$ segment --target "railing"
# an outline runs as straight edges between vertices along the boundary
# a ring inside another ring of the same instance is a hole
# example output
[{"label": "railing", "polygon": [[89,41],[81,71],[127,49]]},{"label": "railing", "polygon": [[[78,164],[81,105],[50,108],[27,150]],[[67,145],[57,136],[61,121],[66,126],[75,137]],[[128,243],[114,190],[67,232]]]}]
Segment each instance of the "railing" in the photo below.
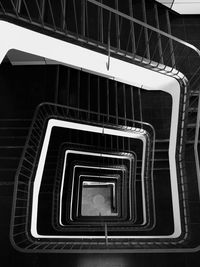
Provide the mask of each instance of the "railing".
[{"label": "railing", "polygon": [[[145,136],[147,140],[145,157],[140,151],[138,159],[144,158],[144,171],[138,170],[145,185],[146,204],[146,215],[148,219],[147,223],[141,225],[137,222],[135,225],[133,222],[123,225],[124,229],[130,234],[123,236],[125,240],[129,239],[132,231],[141,231],[145,229],[151,229],[155,222],[155,210],[153,180],[154,148],[155,134],[154,129],[150,124],[121,118],[124,122],[121,126],[114,124],[105,123],[108,117],[104,114],[86,111],[81,109],[71,108],[65,106],[48,103],[44,103],[38,107],[35,114],[24,150],[17,176],[15,190],[12,222],[11,229],[12,242],[16,247],[22,251],[29,251],[27,250],[42,252],[49,251],[53,252],[71,250],[76,242],[77,250],[82,248],[88,249],[92,245],[96,250],[100,248],[99,244],[102,243],[102,249],[109,247],[118,249],[122,246],[124,241],[118,240],[118,246],[112,238],[107,239],[107,233],[112,228],[107,226],[105,233],[104,227],[106,222],[102,221],[96,231],[100,229],[105,236],[99,240],[88,238],[84,239],[84,245],[81,237],[77,238],[75,242],[74,238],[62,239],[62,235],[66,235],[66,229],[59,226],[62,230],[60,237],[56,237],[54,242],[53,237],[45,240],[40,240],[40,238],[33,238],[29,230],[31,220],[34,216],[30,214],[33,213],[33,184],[35,184],[35,173],[38,166],[39,154],[41,151],[41,147],[44,143],[44,133],[49,120],[53,119],[84,124],[92,126],[107,127],[110,129],[118,129],[121,131],[132,131]],[[101,154],[113,149],[112,144],[115,141],[107,142],[111,139],[107,139],[106,143],[102,145],[100,141],[89,146],[95,151],[99,148]],[[121,141],[119,136],[110,136],[118,142],[117,146],[119,147],[119,151],[132,151],[129,141],[126,144],[123,137],[123,145],[120,146]],[[80,150],[81,145],[79,140],[83,134],[83,130],[76,139],[78,139],[75,143]],[[79,222],[76,226],[80,229],[84,228],[88,229],[88,225],[83,225]],[[113,228],[120,229],[120,224],[114,224]],[[53,216],[54,221],[58,220],[56,211]],[[48,174],[46,181],[52,180]],[[71,227],[69,233],[77,228]],[[102,132],[102,138],[107,137]],[[46,190],[48,184],[44,182]],[[137,242],[133,242],[139,246],[141,245]],[[71,147],[73,142],[67,145]],[[114,148],[115,154],[118,149]],[[56,177],[59,181],[61,176]],[[90,119],[88,122],[88,115],[90,115]],[[136,160],[137,169],[139,169],[138,165]],[[60,156],[57,161],[61,161]],[[53,154],[58,152],[53,151]],[[55,206],[52,207],[54,211]],[[58,197],[56,192],[56,198]]]},{"label": "railing", "polygon": [[197,115],[195,131],[194,149],[195,157],[195,161],[197,174],[198,180],[197,178],[198,183],[198,187],[199,193],[200,195],[200,169],[199,154],[198,150],[199,138],[200,119],[200,91],[198,94],[198,104]]},{"label": "railing", "polygon": [[[200,51],[192,45],[135,18],[134,17],[132,4],[129,5],[129,15],[123,13],[115,8],[109,7],[103,4],[94,0],[78,1],[73,0],[71,1],[37,1],[28,1],[24,0],[20,1],[5,1],[1,0],[0,5],[2,18],[43,33],[55,36],[70,42],[74,42],[93,49],[108,55],[107,68],[108,70],[112,63],[112,57],[120,58],[129,62],[134,63],[175,78],[179,81],[182,87],[182,96],[181,101],[182,105],[182,109],[179,116],[179,130],[180,136],[179,141],[178,150],[176,155],[180,170],[180,185],[185,184],[184,161],[184,150],[186,135],[186,119],[189,108],[188,101],[190,91],[197,91],[200,74],[200,60],[199,62]],[[196,128],[196,134],[193,135],[197,173],[197,178],[200,185],[200,176],[199,161],[197,151],[200,113],[200,109],[198,109]],[[196,67],[190,64],[194,58],[197,62]]]}]

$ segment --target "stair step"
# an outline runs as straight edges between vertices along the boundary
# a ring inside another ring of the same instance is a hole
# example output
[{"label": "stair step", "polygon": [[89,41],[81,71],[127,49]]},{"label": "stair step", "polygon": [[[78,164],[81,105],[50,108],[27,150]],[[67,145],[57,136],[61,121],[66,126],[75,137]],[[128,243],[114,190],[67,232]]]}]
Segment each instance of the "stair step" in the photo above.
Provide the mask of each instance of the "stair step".
[{"label": "stair step", "polygon": [[168,150],[163,150],[165,151],[161,150],[160,151],[156,151],[154,155],[155,159],[168,159]]},{"label": "stair step", "polygon": [[0,127],[0,136],[22,136],[26,137],[28,134],[28,128],[26,127],[20,127],[22,128],[16,127]]},{"label": "stair step", "polygon": [[189,145],[194,144],[194,140],[187,140],[186,143],[187,144]]},{"label": "stair step", "polygon": [[187,126],[188,130],[190,128],[196,128],[196,123],[188,123]]},{"label": "stair step", "polygon": [[189,107],[188,112],[193,113],[191,112],[197,113],[198,109],[197,107]]},{"label": "stair step", "polygon": [[18,168],[14,168],[10,169],[12,168],[9,168],[5,169],[0,169],[0,181],[6,181],[6,182],[10,181],[14,181],[17,169]]},{"label": "stair step", "polygon": [[199,94],[199,90],[191,90],[190,93],[191,95],[198,96]]},{"label": "stair step", "polygon": [[24,146],[11,146],[5,145],[7,146],[0,146],[0,156],[3,157],[21,157],[21,156]]},{"label": "stair step", "polygon": [[20,158],[14,157],[13,158],[9,157],[3,157],[5,158],[0,157],[0,169],[9,168],[15,168],[15,169],[17,168],[19,164]]},{"label": "stair step", "polygon": [[0,127],[18,127],[27,128],[27,130],[30,126],[32,120],[30,119],[25,119],[15,118],[17,119],[13,118],[9,118],[7,119],[0,119]]},{"label": "stair step", "polygon": [[7,136],[9,137],[4,136],[0,136],[0,147],[4,147],[3,146],[8,148],[8,150],[10,146],[17,146],[15,147],[21,146],[23,147],[25,145],[26,137],[16,136]]}]

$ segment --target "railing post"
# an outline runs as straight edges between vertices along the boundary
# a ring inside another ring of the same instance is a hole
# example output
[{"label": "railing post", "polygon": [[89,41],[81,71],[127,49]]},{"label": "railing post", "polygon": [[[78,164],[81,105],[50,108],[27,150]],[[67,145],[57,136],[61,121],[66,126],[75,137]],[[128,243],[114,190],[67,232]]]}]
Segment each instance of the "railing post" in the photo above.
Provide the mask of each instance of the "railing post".
[{"label": "railing post", "polygon": [[197,176],[198,187],[199,195],[199,199],[200,197],[200,165],[198,151],[198,144],[199,136],[200,120],[200,92],[199,90],[198,106],[197,115],[196,126],[195,133],[194,150],[195,160]]}]

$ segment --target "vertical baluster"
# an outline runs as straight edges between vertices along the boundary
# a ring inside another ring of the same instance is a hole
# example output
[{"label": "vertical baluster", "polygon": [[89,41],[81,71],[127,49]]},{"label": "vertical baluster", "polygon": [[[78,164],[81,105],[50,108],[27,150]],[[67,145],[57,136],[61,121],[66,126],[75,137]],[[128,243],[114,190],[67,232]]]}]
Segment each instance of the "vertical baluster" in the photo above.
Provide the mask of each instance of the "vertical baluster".
[{"label": "vertical baluster", "polygon": [[36,5],[38,10],[38,14],[42,25],[44,28],[44,19],[41,12],[41,8],[38,2],[38,0],[35,0]]},{"label": "vertical baluster", "polygon": [[[146,52],[146,56],[149,60],[150,58],[150,54],[149,43],[148,30],[145,26],[144,31],[145,40]],[[143,18],[144,22],[147,23],[146,9],[145,0],[142,0],[142,4]]]},{"label": "vertical baluster", "polygon": [[139,88],[138,91],[139,105],[140,117],[140,121],[143,122],[143,118],[142,107],[141,94],[141,88]]},{"label": "vertical baluster", "polygon": [[[116,37],[117,49],[120,49],[121,45],[120,44],[120,34],[119,19],[119,15],[115,14],[116,29]],[[115,0],[115,9],[118,10],[119,8],[118,1],[120,0]]]},{"label": "vertical baluster", "polygon": [[[132,50],[133,56],[136,52],[136,48],[135,33],[134,22],[130,21],[131,33],[131,37],[132,43],[131,41],[132,46]],[[133,5],[132,0],[129,0],[129,7],[130,15],[133,19]]]},{"label": "vertical baluster", "polygon": [[14,0],[10,0],[14,11],[16,16],[19,17],[19,15],[16,4],[12,1]]},{"label": "vertical baluster", "polygon": [[[176,69],[175,58],[173,44],[173,42],[171,38],[169,38],[169,45],[171,57],[171,62],[173,67],[174,66]],[[169,13],[167,9],[166,11],[167,27],[168,32],[171,36],[171,26],[170,22]]]},{"label": "vertical baluster", "polygon": [[109,81],[107,78],[106,83],[106,92],[107,100],[106,98],[107,104],[107,122],[109,122],[110,116],[110,106],[109,101],[110,103],[109,92]]},{"label": "vertical baluster", "polygon": [[67,106],[70,106],[70,84],[71,72],[69,67],[68,66],[67,73],[67,88],[66,86],[67,94],[67,99],[66,100]]},{"label": "vertical baluster", "polygon": [[127,85],[123,84],[123,101],[124,115],[124,124],[127,125],[127,120],[126,105],[126,86]]},{"label": "vertical baluster", "polygon": [[[30,13],[28,7],[26,3],[26,0],[22,0],[25,8],[26,10],[26,12],[28,16],[30,23],[32,23],[32,21]],[[19,9],[18,13],[20,13],[21,5],[21,1],[20,4],[20,8],[18,5],[18,11]]]},{"label": "vertical baluster", "polygon": [[89,28],[88,15],[89,17],[88,10],[88,1],[86,1],[85,13],[86,17],[86,27],[87,41],[89,38]]},{"label": "vertical baluster", "polygon": [[54,16],[53,9],[51,4],[51,0],[48,0],[48,3],[51,17],[54,29],[55,32],[56,30],[56,26]]},{"label": "vertical baluster", "polygon": [[41,3],[40,7],[41,9],[41,13],[42,21],[44,22],[45,8],[45,0],[42,0]]},{"label": "vertical baluster", "polygon": [[22,0],[17,0],[16,4],[17,8],[17,12],[20,14],[22,2]]},{"label": "vertical baluster", "polygon": [[135,120],[134,107],[134,103],[133,90],[133,86],[130,86],[131,94],[131,108],[132,120]]},{"label": "vertical baluster", "polygon": [[109,14],[108,29],[108,39],[107,43],[108,47],[108,60],[106,64],[107,70],[109,70],[110,66],[110,38],[111,24],[111,13],[109,10]]},{"label": "vertical baluster", "polygon": [[88,88],[87,87],[88,91],[87,89],[88,93],[88,120],[90,120],[90,113],[91,109],[90,98],[90,90],[91,90],[90,86],[90,82],[91,76],[89,72],[88,75],[88,84],[87,82]]},{"label": "vertical baluster", "polygon": [[[157,34],[158,42],[158,50],[160,59],[160,63],[163,64],[164,64],[163,55],[162,51],[163,53],[162,47],[161,36],[158,32]],[[155,16],[156,24],[156,28],[159,29],[160,29],[160,26],[158,14],[157,4],[155,2],[154,6]]]},{"label": "vertical baluster", "polygon": [[85,38],[86,23],[86,2],[84,2],[88,0],[82,0],[81,3],[81,33]]},{"label": "vertical baluster", "polygon": [[98,75],[97,80],[97,106],[98,118],[98,122],[100,122],[100,113],[101,109],[100,94],[100,78]]},{"label": "vertical baluster", "polygon": [[73,8],[74,14],[75,24],[77,39],[78,37],[78,25],[77,16],[76,5],[75,0],[73,0]]},{"label": "vertical baluster", "polygon": [[60,66],[58,66],[60,65],[56,66],[56,75],[55,90],[55,97],[54,95],[55,99],[55,103],[58,104],[59,100],[59,78],[60,70]]},{"label": "vertical baluster", "polygon": [[78,117],[79,117],[80,103],[81,99],[80,98],[80,70],[77,70],[77,103],[78,113]]},{"label": "vertical baluster", "polygon": [[118,125],[119,124],[118,111],[118,90],[117,83],[115,80],[115,110],[116,124]]},{"label": "vertical baluster", "polygon": [[60,0],[61,2],[61,11],[62,15],[61,20],[61,30],[62,28],[65,32],[66,26],[66,0]]},{"label": "vertical baluster", "polygon": [[[103,13],[103,9],[101,6],[100,13],[100,40],[103,44],[104,40],[104,28]],[[101,5],[102,4],[102,0],[100,0]]]}]

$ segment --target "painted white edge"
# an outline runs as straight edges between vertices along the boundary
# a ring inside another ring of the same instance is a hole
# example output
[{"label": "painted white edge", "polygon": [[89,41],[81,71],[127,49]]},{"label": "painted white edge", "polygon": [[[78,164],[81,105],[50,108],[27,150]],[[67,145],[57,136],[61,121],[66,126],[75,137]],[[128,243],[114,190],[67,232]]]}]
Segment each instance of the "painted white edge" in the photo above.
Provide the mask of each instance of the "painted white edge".
[{"label": "painted white edge", "polygon": [[[143,133],[132,131],[134,130],[125,131],[121,129],[111,129],[103,127],[96,126],[59,120],[54,119],[50,119],[48,122],[41,151],[37,169],[33,186],[32,208],[31,225],[31,233],[33,237],[38,238],[46,238],[46,239],[50,238],[54,239],[60,237],[55,235],[40,235],[37,230],[38,203],[39,198],[39,194],[45,163],[47,153],[50,140],[51,134],[53,127],[57,127],[71,129],[76,129],[76,130],[92,132],[108,135],[120,136],[135,139],[140,139],[143,143],[142,162],[141,175],[144,180],[144,170],[145,166],[144,162],[146,151],[146,138],[144,134],[147,132],[143,129]],[[64,163],[63,170],[66,168],[67,156],[69,153],[90,155],[94,156],[103,157],[120,158],[118,159],[127,158],[130,162],[130,166],[132,166],[130,157],[126,155],[128,153],[125,153],[119,156],[118,155],[114,155],[98,153],[87,152],[70,150],[66,150],[65,155],[65,159]],[[79,236],[63,235],[59,238],[64,238],[68,239],[73,238],[79,239],[77,238],[97,238],[93,236]],[[146,199],[145,192],[145,187],[143,182],[142,185],[142,192],[144,204]],[[64,178],[64,170],[62,175],[61,190],[61,197],[63,194]],[[146,205],[145,207],[145,211],[144,213],[146,221]],[[112,237],[115,238],[123,238],[119,236],[120,237]],[[102,236],[97,237],[102,239]]]},{"label": "painted white edge", "polygon": [[[123,171],[123,169],[117,168],[96,167],[97,168],[90,166],[81,165],[77,165],[75,166],[74,167],[73,178],[74,180],[75,172],[75,168],[77,167],[94,169],[109,170],[118,170]],[[87,177],[99,177],[108,179],[110,178],[118,180],[117,179],[119,178],[115,177],[103,176],[88,175],[84,175]],[[71,201],[70,205],[72,206],[70,207],[72,211],[73,192],[73,188],[72,187]],[[79,192],[80,184],[80,177],[82,177],[82,175],[79,176],[78,185],[78,190]],[[77,203],[79,203],[79,195],[78,193],[77,199]],[[70,214],[72,220],[72,216],[70,212]],[[78,213],[77,211],[77,215],[78,217]],[[60,210],[61,212],[61,207]]]},{"label": "painted white edge", "polygon": [[107,71],[106,64],[108,59],[107,56],[85,48],[52,37],[30,30],[24,28],[5,21],[0,21],[0,41],[1,45],[0,54],[0,60],[1,62],[9,50],[13,49],[54,60],[63,64],[68,65],[101,75],[103,75],[111,79],[144,88],[151,90],[157,89],[162,90],[166,88],[166,86],[173,86],[175,79],[166,76],[150,70],[110,57],[110,67]]},{"label": "painted white edge", "polygon": [[0,54],[0,63],[10,49],[14,49],[54,60],[67,65],[80,68],[89,72],[95,72],[101,76],[103,75],[108,78],[131,85],[148,90],[160,90],[169,93],[172,97],[172,110],[170,136],[169,149],[169,158],[172,198],[173,212],[173,216],[175,223],[174,233],[169,238],[176,238],[180,236],[182,232],[181,225],[180,208],[179,201],[178,188],[175,156],[178,125],[178,120],[180,96],[180,86],[178,82],[175,78],[147,69],[141,67],[133,64],[110,57],[110,67],[108,71],[106,67],[107,56],[79,46],[74,45],[64,41],[44,35],[4,21],[0,21],[0,41],[1,45]]},{"label": "painted white edge", "polygon": [[[113,176],[110,177],[106,176],[97,176],[105,179],[114,179],[117,181],[115,182],[116,184],[118,180],[120,176],[121,175],[117,175],[117,177],[115,176],[111,177]],[[115,168],[105,168],[105,170],[108,169],[119,170],[123,172],[125,170],[120,168],[113,169]],[[78,191],[80,191],[80,177],[79,175],[78,186]],[[77,203],[79,203],[79,195],[78,193],[77,199]],[[112,194],[115,195],[115,205],[116,203],[116,194]],[[87,177],[93,176],[92,177],[94,176],[91,175],[87,175]],[[77,211],[77,215],[78,217],[78,213]],[[103,169],[102,167],[101,170]]]},{"label": "painted white edge", "polygon": [[[87,152],[74,150],[66,150],[65,154],[63,170],[61,183],[60,200],[60,206],[59,223],[63,226],[64,226],[61,219],[62,217],[62,203],[63,193],[64,181],[65,173],[67,158],[68,154],[71,153],[85,155],[89,155],[99,157],[113,158],[124,159],[129,160],[130,164],[130,169],[132,169],[132,163],[133,157],[121,155],[119,156],[112,154],[103,154],[91,152]],[[142,182],[142,196],[143,212],[143,216],[144,220],[143,224],[145,224],[147,220],[146,215],[146,202],[145,191],[144,192],[143,190],[145,190],[144,178],[144,175],[142,175],[144,173],[144,166],[142,166],[142,172],[141,170]],[[97,168],[92,166],[76,165],[74,168],[72,182],[72,189],[74,186],[74,180],[75,172],[76,168],[84,168],[97,169]],[[131,177],[131,173],[129,170],[129,193],[131,196],[131,180],[130,182]],[[101,169],[112,169],[116,170],[118,168],[109,168],[101,167]],[[130,209],[130,215],[132,212],[130,207]],[[73,190],[72,192],[72,199],[73,197]],[[71,206],[72,208],[72,204],[71,202]],[[98,169],[100,169],[99,166]],[[126,154],[128,153],[123,153]]]},{"label": "painted white edge", "polygon": [[200,14],[200,1],[198,0],[163,0],[155,0],[158,2],[178,13],[184,15],[182,14],[189,15],[195,15]]}]

